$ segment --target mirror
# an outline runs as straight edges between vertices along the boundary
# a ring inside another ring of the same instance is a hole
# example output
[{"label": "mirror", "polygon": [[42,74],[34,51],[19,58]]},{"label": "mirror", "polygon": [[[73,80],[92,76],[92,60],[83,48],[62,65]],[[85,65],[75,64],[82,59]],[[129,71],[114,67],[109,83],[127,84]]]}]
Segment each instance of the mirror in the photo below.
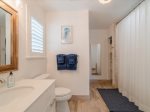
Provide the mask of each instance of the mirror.
[{"label": "mirror", "polygon": [[91,67],[92,75],[101,75],[101,65],[100,67],[101,63],[100,65],[101,61],[101,45],[99,44],[91,44]]},{"label": "mirror", "polygon": [[11,46],[10,48],[11,42],[11,28],[10,30],[11,26],[11,15],[7,12],[1,8],[0,9],[0,65],[10,65],[11,63]]},{"label": "mirror", "polygon": [[12,70],[16,70],[18,65],[18,60],[17,56],[18,58],[17,49],[17,11],[16,11],[11,7],[5,3],[1,1],[0,2],[0,72],[3,72]]}]

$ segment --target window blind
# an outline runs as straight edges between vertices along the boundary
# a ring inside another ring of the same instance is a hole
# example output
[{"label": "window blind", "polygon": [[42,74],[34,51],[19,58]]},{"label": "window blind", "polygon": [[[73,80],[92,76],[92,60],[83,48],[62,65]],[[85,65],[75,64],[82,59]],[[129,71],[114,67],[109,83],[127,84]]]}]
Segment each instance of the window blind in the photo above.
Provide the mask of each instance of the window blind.
[{"label": "window blind", "polygon": [[43,45],[44,47],[43,43],[44,45],[43,41],[44,42],[43,38],[44,40],[43,36],[44,34],[43,27],[35,18],[31,17],[31,30],[32,44],[32,53],[43,53],[44,52],[43,49],[44,51]]}]

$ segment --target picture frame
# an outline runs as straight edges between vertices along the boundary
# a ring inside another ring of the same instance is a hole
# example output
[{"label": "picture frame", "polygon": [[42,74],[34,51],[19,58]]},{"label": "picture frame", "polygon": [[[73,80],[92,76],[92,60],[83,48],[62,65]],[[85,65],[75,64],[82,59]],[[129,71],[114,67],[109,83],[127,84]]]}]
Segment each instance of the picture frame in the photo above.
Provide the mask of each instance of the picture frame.
[{"label": "picture frame", "polygon": [[72,26],[68,25],[64,25],[62,26],[61,27],[61,43],[64,44],[72,44],[73,43],[72,30]]}]

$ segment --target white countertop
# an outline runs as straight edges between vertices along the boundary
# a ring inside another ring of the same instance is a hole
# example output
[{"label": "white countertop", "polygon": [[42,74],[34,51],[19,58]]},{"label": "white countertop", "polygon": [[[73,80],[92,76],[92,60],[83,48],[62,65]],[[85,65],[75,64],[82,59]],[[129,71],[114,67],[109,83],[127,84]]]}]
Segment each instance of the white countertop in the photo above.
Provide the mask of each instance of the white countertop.
[{"label": "white countertop", "polygon": [[[33,102],[37,100],[40,96],[41,95],[47,90],[50,86],[51,85],[56,81],[54,80],[49,79],[45,80],[40,80],[28,79],[24,79],[26,80],[22,80],[16,83],[15,87],[13,87],[13,88],[26,86],[27,88],[27,86],[30,87],[32,86],[34,89],[32,92],[33,93],[31,93],[25,97],[13,102],[9,103],[8,105],[2,106],[0,104],[0,112],[25,112],[27,108],[28,109],[33,103]],[[4,87],[6,88],[0,88],[0,92],[5,90],[12,89],[12,88],[8,88]]]}]

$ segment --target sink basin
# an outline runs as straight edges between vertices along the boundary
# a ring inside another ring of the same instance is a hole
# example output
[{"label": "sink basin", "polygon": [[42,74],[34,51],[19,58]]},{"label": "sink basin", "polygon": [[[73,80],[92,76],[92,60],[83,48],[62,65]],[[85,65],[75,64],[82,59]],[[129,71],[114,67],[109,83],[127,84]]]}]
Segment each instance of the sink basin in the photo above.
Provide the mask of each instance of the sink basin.
[{"label": "sink basin", "polygon": [[[7,87],[0,88],[0,112],[37,112],[29,109],[32,109],[33,105],[37,102],[40,97],[41,99],[42,94],[44,94],[55,81],[56,80],[40,80],[28,79],[24,79],[17,82],[16,81],[15,87],[11,88],[5,88]],[[36,109],[38,109],[40,108],[41,110],[40,106],[37,107],[40,107]],[[47,97],[42,97],[42,98],[46,98]],[[37,111],[40,112],[42,111]],[[47,105],[46,103],[45,105]],[[35,109],[37,108],[33,108]]]},{"label": "sink basin", "polygon": [[18,100],[21,98],[23,98],[27,96],[31,93],[33,93],[31,92],[35,89],[32,87],[13,87],[15,88],[10,88],[0,92],[0,106],[3,106],[8,105],[8,104]]}]

